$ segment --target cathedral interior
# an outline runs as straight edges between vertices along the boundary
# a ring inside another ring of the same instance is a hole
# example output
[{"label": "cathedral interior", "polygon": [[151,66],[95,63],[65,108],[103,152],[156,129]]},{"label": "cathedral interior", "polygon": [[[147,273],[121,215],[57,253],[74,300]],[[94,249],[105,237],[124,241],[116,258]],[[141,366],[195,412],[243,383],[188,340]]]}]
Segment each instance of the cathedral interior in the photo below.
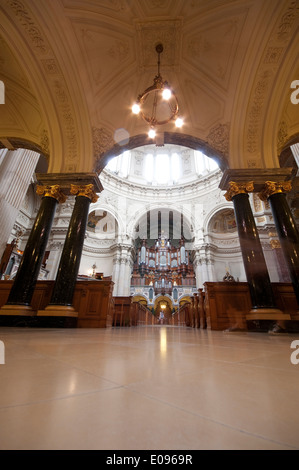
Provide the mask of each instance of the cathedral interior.
[{"label": "cathedral interior", "polygon": [[299,334],[299,0],[0,0],[0,377],[0,420],[5,424],[0,432],[0,449],[298,449],[298,419],[293,412],[298,406],[297,356],[291,354]]}]

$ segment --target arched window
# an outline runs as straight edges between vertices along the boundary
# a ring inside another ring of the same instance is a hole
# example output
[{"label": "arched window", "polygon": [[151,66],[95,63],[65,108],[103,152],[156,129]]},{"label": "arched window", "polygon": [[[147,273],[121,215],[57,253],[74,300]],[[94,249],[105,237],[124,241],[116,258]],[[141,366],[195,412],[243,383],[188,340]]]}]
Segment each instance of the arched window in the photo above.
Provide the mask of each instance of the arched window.
[{"label": "arched window", "polygon": [[156,155],[155,176],[155,180],[156,180],[158,184],[167,184],[170,178],[170,174],[169,155],[167,154],[158,154]]},{"label": "arched window", "polygon": [[146,179],[148,182],[152,182],[154,177],[154,159],[152,154],[147,154],[145,157],[145,173]]},{"label": "arched window", "polygon": [[150,288],[149,291],[149,300],[152,301],[153,299],[153,288]]}]

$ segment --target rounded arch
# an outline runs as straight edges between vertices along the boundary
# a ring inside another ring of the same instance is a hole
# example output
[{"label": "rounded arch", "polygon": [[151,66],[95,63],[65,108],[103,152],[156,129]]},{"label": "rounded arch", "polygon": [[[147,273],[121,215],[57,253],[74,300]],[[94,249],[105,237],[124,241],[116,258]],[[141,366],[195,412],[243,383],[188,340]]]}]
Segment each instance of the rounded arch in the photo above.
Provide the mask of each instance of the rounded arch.
[{"label": "rounded arch", "polygon": [[204,220],[203,225],[203,230],[205,234],[209,233],[209,227],[212,219],[218,214],[223,211],[230,210],[234,211],[233,210],[233,203],[225,202],[223,203],[218,205],[211,210],[207,215]]},{"label": "rounded arch", "polygon": [[210,219],[207,228],[208,233],[214,232],[215,233],[221,233],[236,232],[237,230],[234,210],[231,206],[230,208],[223,208],[218,210],[214,214]]},{"label": "rounded arch", "polygon": [[180,307],[188,303],[191,303],[191,296],[184,294],[180,297],[179,296],[178,302]]},{"label": "rounded arch", "polygon": [[163,324],[167,324],[170,323],[172,314],[174,308],[172,300],[168,295],[159,295],[155,300],[154,304],[154,308],[155,316],[159,319],[159,323]]},{"label": "rounded arch", "polygon": [[[158,239],[158,213],[161,212],[161,229],[169,239],[180,239],[182,234],[188,242],[193,236],[193,231],[194,223],[192,213],[182,206],[182,208],[175,207],[171,204],[166,204],[162,206],[157,203],[152,203],[145,206],[143,205],[139,212],[135,213],[128,225],[128,232],[131,237],[135,238],[148,239],[148,232],[150,235],[150,239]],[[180,229],[181,219],[183,229],[182,233]],[[173,227],[171,231],[171,221],[172,220]],[[148,219],[148,213],[150,213],[149,220]],[[136,230],[141,227],[141,231]],[[149,222],[151,226],[147,226]]]},{"label": "rounded arch", "polygon": [[173,304],[172,300],[170,296],[166,294],[167,295],[159,295],[154,298],[154,309],[156,310],[159,304],[165,302],[171,309],[173,308]]},{"label": "rounded arch", "polygon": [[[203,152],[206,156],[215,160],[222,171],[229,168],[227,157],[222,153],[203,140],[191,135],[175,132],[163,132],[163,144],[173,144],[182,146]],[[95,168],[96,173],[100,174],[111,158],[118,156],[125,151],[130,150],[147,145],[152,144],[153,140],[149,138],[147,134],[140,134],[138,135],[132,136],[122,145],[116,143],[109,149],[96,156],[97,162]]]},{"label": "rounded arch", "polygon": [[[70,62],[70,50],[65,41],[53,41],[48,38],[43,22],[41,11],[37,12],[35,6],[24,4],[20,10],[17,4],[10,2],[6,9],[6,15],[1,16],[0,40],[3,52],[4,63],[13,64],[8,73],[4,70],[2,78],[5,84],[5,109],[9,117],[13,116],[17,124],[7,127],[7,123],[0,123],[0,133],[10,140],[20,138],[32,141],[47,155],[50,173],[91,171],[93,167],[93,145],[90,118],[86,103],[85,92],[77,79],[78,75],[75,70],[76,62]],[[44,5],[43,13],[48,20],[48,28],[55,32],[57,39],[61,33],[51,11],[51,5]],[[69,71],[65,68],[68,63]]]},{"label": "rounded arch", "polygon": [[[283,67],[279,67],[277,75],[271,91],[271,98],[268,103],[266,110],[264,122],[263,142],[262,142],[264,154],[268,156],[272,148],[273,158],[273,166],[277,167],[276,161],[278,160],[281,167],[281,161],[279,156],[286,147],[287,143],[292,141],[294,136],[298,136],[299,130],[299,119],[298,106],[291,102],[291,95],[294,90],[291,86],[292,82],[298,78],[299,71],[298,62],[298,47],[297,34],[295,33],[288,49]],[[268,162],[267,167],[271,167]]]},{"label": "rounded arch", "polygon": [[100,207],[98,208],[92,208],[88,216],[87,227],[87,231],[89,235],[93,234],[96,238],[109,240],[114,240],[118,237],[119,229],[118,222],[115,216],[109,211]]},{"label": "rounded arch", "polygon": [[14,136],[14,137],[1,136],[1,133],[0,135],[0,149],[2,149],[6,148],[10,150],[24,149],[31,150],[35,152],[40,154],[43,159],[46,163],[47,167],[49,164],[49,153],[45,152],[41,145],[35,141],[32,141],[28,140],[18,137]]},{"label": "rounded arch", "polygon": [[139,294],[137,294],[132,297],[132,302],[141,303],[143,305],[147,306],[148,304],[148,300],[145,295]]},{"label": "rounded arch", "polygon": [[125,225],[120,213],[116,208],[101,201],[95,203],[90,205],[89,212],[89,216],[94,212],[99,211],[103,211],[114,218],[116,222],[116,230],[117,234],[126,232],[125,231]]},{"label": "rounded arch", "polygon": [[279,159],[280,167],[292,167],[297,168],[297,164],[296,164],[294,156],[290,147],[295,144],[299,142],[299,132],[298,132],[290,136],[288,140],[285,144],[279,156]]}]

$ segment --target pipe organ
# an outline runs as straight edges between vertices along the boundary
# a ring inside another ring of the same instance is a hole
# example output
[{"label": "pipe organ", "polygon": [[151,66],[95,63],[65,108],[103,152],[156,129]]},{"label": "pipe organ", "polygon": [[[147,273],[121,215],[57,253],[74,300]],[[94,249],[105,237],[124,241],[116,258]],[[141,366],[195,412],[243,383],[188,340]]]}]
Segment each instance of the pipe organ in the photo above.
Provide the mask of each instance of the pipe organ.
[{"label": "pipe organ", "polygon": [[171,295],[175,295],[175,288],[181,286],[195,286],[196,284],[192,261],[191,254],[185,247],[185,242],[183,236],[179,241],[178,246],[173,244],[171,240],[163,236],[159,236],[154,245],[148,246],[147,240],[143,239],[140,244],[134,265],[131,286],[152,286],[152,292],[155,296],[159,294],[163,295],[167,294]]}]

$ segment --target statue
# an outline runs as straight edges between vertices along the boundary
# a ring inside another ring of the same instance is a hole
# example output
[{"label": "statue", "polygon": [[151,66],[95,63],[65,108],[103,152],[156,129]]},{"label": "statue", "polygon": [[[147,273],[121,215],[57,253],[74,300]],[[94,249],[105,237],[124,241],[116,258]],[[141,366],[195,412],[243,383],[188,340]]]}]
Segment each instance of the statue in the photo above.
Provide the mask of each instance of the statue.
[{"label": "statue", "polygon": [[226,273],[224,277],[223,276],[223,281],[228,282],[226,281],[231,282],[235,282],[235,280],[233,276],[228,272],[230,271],[226,271]]}]

